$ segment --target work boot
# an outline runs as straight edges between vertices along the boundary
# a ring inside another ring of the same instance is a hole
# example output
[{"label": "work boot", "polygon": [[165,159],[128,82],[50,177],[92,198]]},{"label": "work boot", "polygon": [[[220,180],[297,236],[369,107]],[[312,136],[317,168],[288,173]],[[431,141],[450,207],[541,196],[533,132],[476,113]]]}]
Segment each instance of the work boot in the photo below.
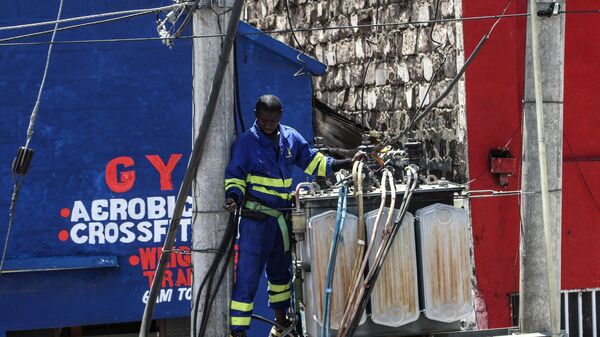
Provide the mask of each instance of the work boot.
[{"label": "work boot", "polygon": [[245,330],[232,330],[228,336],[229,337],[245,337],[247,336]]},{"label": "work boot", "polygon": [[[281,337],[283,334],[284,330],[282,330],[275,326],[273,326],[270,332],[270,333],[269,337]],[[286,318],[285,320],[279,321],[275,321],[287,329],[288,328],[289,328],[292,323],[293,322]]]}]

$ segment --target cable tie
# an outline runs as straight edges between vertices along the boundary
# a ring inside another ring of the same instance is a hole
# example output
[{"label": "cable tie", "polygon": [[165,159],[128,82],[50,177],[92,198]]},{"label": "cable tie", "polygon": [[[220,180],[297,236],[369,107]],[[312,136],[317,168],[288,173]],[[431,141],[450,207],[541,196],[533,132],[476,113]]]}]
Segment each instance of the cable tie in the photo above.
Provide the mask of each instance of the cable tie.
[{"label": "cable tie", "polygon": [[359,240],[361,239],[357,240],[357,243],[360,245],[365,246],[366,244],[367,243],[363,240]]},{"label": "cable tie", "polygon": [[326,288],[325,291],[325,293],[332,293],[332,288]]}]

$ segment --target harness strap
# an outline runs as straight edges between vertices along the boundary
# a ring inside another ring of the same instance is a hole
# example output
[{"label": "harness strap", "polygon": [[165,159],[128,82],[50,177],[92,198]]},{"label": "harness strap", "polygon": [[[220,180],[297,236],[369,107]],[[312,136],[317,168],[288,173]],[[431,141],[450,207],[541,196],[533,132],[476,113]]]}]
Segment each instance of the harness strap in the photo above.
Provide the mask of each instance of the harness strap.
[{"label": "harness strap", "polygon": [[245,206],[246,208],[251,210],[260,212],[269,216],[276,218],[282,235],[284,246],[284,250],[285,252],[289,251],[290,246],[288,228],[283,213],[279,211],[260,204],[252,201],[246,201]]}]

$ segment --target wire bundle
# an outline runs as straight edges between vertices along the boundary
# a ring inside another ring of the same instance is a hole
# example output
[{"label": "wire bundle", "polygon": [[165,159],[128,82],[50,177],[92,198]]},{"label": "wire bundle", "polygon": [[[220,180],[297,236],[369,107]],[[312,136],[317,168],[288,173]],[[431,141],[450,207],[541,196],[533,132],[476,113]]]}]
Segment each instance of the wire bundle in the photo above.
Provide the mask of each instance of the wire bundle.
[{"label": "wire bundle", "polygon": [[411,166],[406,167],[407,179],[407,190],[404,196],[399,210],[400,214],[399,220],[390,226],[394,212],[395,194],[396,194],[394,182],[391,172],[385,170],[383,174],[382,183],[382,202],[376,218],[374,227],[367,252],[363,260],[361,271],[364,271],[372,248],[381,216],[385,203],[385,189],[386,177],[389,177],[389,181],[392,197],[384,231],[384,236],[382,242],[377,251],[363,283],[360,278],[356,279],[355,286],[348,300],[347,304],[338,333],[338,337],[352,336],[357,326],[369,300],[375,284],[395,237],[398,232],[408,208],[412,195],[418,184],[418,178],[417,171]]},{"label": "wire bundle", "polygon": [[[234,250],[235,240],[237,233],[237,225],[239,218],[239,213],[232,213],[229,218],[229,222],[224,235],[220,243],[215,256],[199,287],[197,294],[195,294],[194,313],[192,316],[193,324],[193,331],[196,332],[198,337],[204,336],[210,316],[211,309],[228,268],[227,268],[232,258]],[[204,305],[199,329],[197,329],[198,317],[201,296],[206,285],[207,294],[204,297]],[[218,271],[219,271],[216,283],[214,281]]]},{"label": "wire bundle", "polygon": [[336,223],[333,234],[330,248],[329,259],[324,290],[323,315],[323,321],[321,333],[321,337],[329,337],[331,332],[331,314],[330,316],[331,306],[332,284],[337,256],[338,246],[341,239],[341,233],[343,229],[346,215],[347,203],[347,185],[343,184],[339,190],[337,209]]}]

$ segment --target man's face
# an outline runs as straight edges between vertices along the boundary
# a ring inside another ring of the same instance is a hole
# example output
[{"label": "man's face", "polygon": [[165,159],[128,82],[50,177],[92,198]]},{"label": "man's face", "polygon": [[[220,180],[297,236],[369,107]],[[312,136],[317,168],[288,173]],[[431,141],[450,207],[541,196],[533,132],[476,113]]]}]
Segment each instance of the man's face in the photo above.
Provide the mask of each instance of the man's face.
[{"label": "man's face", "polygon": [[278,128],[281,117],[281,112],[277,111],[261,111],[256,114],[257,124],[264,133],[268,135],[273,134]]}]

